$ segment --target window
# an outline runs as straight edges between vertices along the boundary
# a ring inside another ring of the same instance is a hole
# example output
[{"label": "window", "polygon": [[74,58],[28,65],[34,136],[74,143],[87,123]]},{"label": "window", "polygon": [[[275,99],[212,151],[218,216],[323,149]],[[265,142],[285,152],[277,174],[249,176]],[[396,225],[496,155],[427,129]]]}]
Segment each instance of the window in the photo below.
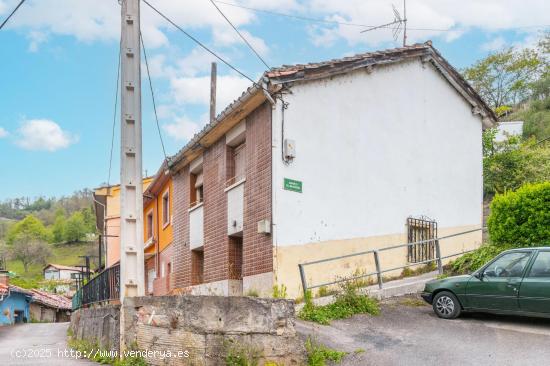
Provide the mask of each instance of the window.
[{"label": "window", "polygon": [[200,171],[195,174],[191,174],[190,197],[191,207],[203,202],[204,198],[203,179],[203,173],[204,172]]},{"label": "window", "polygon": [[531,255],[531,252],[516,252],[510,253],[504,255],[493,262],[486,268],[484,272],[484,276],[489,277],[498,277],[502,278],[511,277],[521,277],[523,273],[525,267]]},{"label": "window", "polygon": [[163,225],[165,226],[170,222],[170,218],[169,199],[169,191],[166,191],[162,197],[162,213]]},{"label": "window", "polygon": [[539,252],[531,269],[528,277],[550,277],[550,252]]},{"label": "window", "polygon": [[428,260],[435,259],[435,246],[437,235],[437,222],[423,218],[415,218],[409,217],[407,220],[408,243],[419,243],[417,244],[408,245],[408,262],[413,263],[424,262]]},{"label": "window", "polygon": [[79,276],[78,275],[80,274],[76,273],[71,273],[70,276],[71,279],[78,279]]},{"label": "window", "polygon": [[228,147],[227,181],[226,186],[230,186],[243,179],[246,175],[245,143],[244,142],[234,147]]},{"label": "window", "polygon": [[191,279],[192,285],[195,285],[203,283],[204,269],[204,252],[201,248],[201,250],[192,250],[191,253],[192,254],[191,259],[191,268],[192,274]]},{"label": "window", "polygon": [[146,219],[146,239],[148,240],[152,238],[153,236],[153,211],[151,211],[147,214]]},{"label": "window", "polygon": [[171,262],[168,262],[167,265],[167,272],[169,276],[172,272],[172,269]]}]

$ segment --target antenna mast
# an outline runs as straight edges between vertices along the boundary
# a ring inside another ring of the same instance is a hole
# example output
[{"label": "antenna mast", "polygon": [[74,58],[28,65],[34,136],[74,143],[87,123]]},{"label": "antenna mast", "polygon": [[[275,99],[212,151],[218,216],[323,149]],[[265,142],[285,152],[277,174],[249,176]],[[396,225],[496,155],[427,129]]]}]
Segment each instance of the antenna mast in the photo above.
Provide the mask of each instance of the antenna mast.
[{"label": "antenna mast", "polygon": [[403,18],[395,6],[392,4],[393,11],[394,15],[394,20],[391,22],[377,26],[372,27],[363,30],[359,33],[364,33],[378,29],[385,28],[389,28],[394,25],[393,30],[393,35],[395,42],[398,39],[402,29],[401,27],[403,26],[403,46],[406,46],[407,35],[406,30],[406,25],[407,21],[406,14],[406,0],[403,0]]},{"label": "antenna mast", "polygon": [[407,24],[406,5],[406,0],[403,0],[403,19],[402,21],[404,26],[403,41],[403,47],[407,46],[406,45],[407,35]]}]

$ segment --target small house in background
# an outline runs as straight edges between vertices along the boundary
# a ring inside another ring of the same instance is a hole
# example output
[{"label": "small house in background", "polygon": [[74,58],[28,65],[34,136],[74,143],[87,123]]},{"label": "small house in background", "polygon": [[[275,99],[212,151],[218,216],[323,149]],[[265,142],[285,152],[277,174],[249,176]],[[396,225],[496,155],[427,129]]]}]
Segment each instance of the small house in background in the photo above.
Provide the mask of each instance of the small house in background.
[{"label": "small house in background", "polygon": [[48,264],[43,271],[45,280],[76,280],[82,271],[82,269],[78,267],[68,266],[56,264]]},{"label": "small house in background", "polygon": [[32,296],[31,292],[16,286],[9,285],[9,274],[5,271],[0,271],[0,326],[11,325],[18,323],[24,323],[28,322],[30,318],[29,313]]},{"label": "small house in background", "polygon": [[514,136],[522,136],[523,132],[523,127],[524,121],[506,121],[504,122],[499,122],[497,126],[497,133],[495,137],[495,142],[501,142],[506,141],[509,137]]},{"label": "small house in background", "polygon": [[32,321],[43,322],[66,322],[70,321],[70,314],[72,306],[70,300],[66,297],[61,295],[55,294],[40,290],[32,289],[30,291],[32,295],[32,299],[30,305],[30,318]]},{"label": "small house in background", "polygon": [[49,264],[44,267],[43,272],[45,281],[55,282],[55,287],[54,289],[56,293],[68,294],[76,290],[77,282],[79,278],[83,276],[83,269],[79,267],[70,266],[55,264]]}]

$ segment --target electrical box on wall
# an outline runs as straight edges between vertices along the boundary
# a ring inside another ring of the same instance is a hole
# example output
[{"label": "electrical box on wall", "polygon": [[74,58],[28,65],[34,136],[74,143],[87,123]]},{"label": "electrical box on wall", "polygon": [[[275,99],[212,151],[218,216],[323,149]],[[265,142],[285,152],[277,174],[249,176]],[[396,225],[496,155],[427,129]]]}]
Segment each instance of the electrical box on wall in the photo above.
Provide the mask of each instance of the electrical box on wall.
[{"label": "electrical box on wall", "polygon": [[296,146],[295,140],[289,139],[285,139],[284,142],[284,147],[283,151],[285,159],[294,159],[296,156],[295,146]]},{"label": "electrical box on wall", "polygon": [[258,233],[269,234],[271,233],[271,225],[270,220],[265,219],[263,220],[262,220],[257,223]]}]

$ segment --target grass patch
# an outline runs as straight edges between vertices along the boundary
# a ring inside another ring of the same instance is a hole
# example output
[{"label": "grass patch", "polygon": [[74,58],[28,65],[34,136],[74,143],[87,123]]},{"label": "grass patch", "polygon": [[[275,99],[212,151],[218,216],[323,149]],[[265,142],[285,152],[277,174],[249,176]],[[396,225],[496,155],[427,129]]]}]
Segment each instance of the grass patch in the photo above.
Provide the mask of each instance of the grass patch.
[{"label": "grass patch", "polygon": [[231,340],[225,342],[224,346],[226,354],[225,361],[227,366],[257,366],[261,357],[262,357],[262,353],[260,349],[250,346],[237,343]]},{"label": "grass patch", "polygon": [[412,307],[419,307],[424,306],[427,304],[423,300],[415,298],[404,298],[398,303],[401,305]]},{"label": "grass patch", "polygon": [[308,360],[308,366],[325,366],[327,361],[331,361],[336,363],[340,363],[346,353],[329,348],[316,342],[310,338],[306,339],[305,347],[307,352]]},{"label": "grass patch", "polygon": [[329,305],[317,306],[313,304],[310,290],[306,295],[304,307],[300,311],[298,315],[299,319],[315,322],[321,324],[328,325],[332,320],[348,318],[356,314],[366,314],[378,315],[380,312],[378,301],[366,295],[360,294],[358,290],[359,288],[356,282],[352,281],[344,282],[340,285],[341,291],[335,295],[335,301]]},{"label": "grass patch", "polygon": [[136,356],[132,357],[126,357],[122,359],[118,358],[114,351],[109,351],[101,348],[96,344],[81,340],[69,339],[68,342],[69,347],[75,350],[80,358],[84,358],[103,364],[115,366],[146,366],[148,365],[144,358]]},{"label": "grass patch", "polygon": [[283,299],[287,298],[287,289],[285,285],[283,284],[279,285],[281,286],[275,285],[273,286],[272,291],[272,297],[278,299]]}]

